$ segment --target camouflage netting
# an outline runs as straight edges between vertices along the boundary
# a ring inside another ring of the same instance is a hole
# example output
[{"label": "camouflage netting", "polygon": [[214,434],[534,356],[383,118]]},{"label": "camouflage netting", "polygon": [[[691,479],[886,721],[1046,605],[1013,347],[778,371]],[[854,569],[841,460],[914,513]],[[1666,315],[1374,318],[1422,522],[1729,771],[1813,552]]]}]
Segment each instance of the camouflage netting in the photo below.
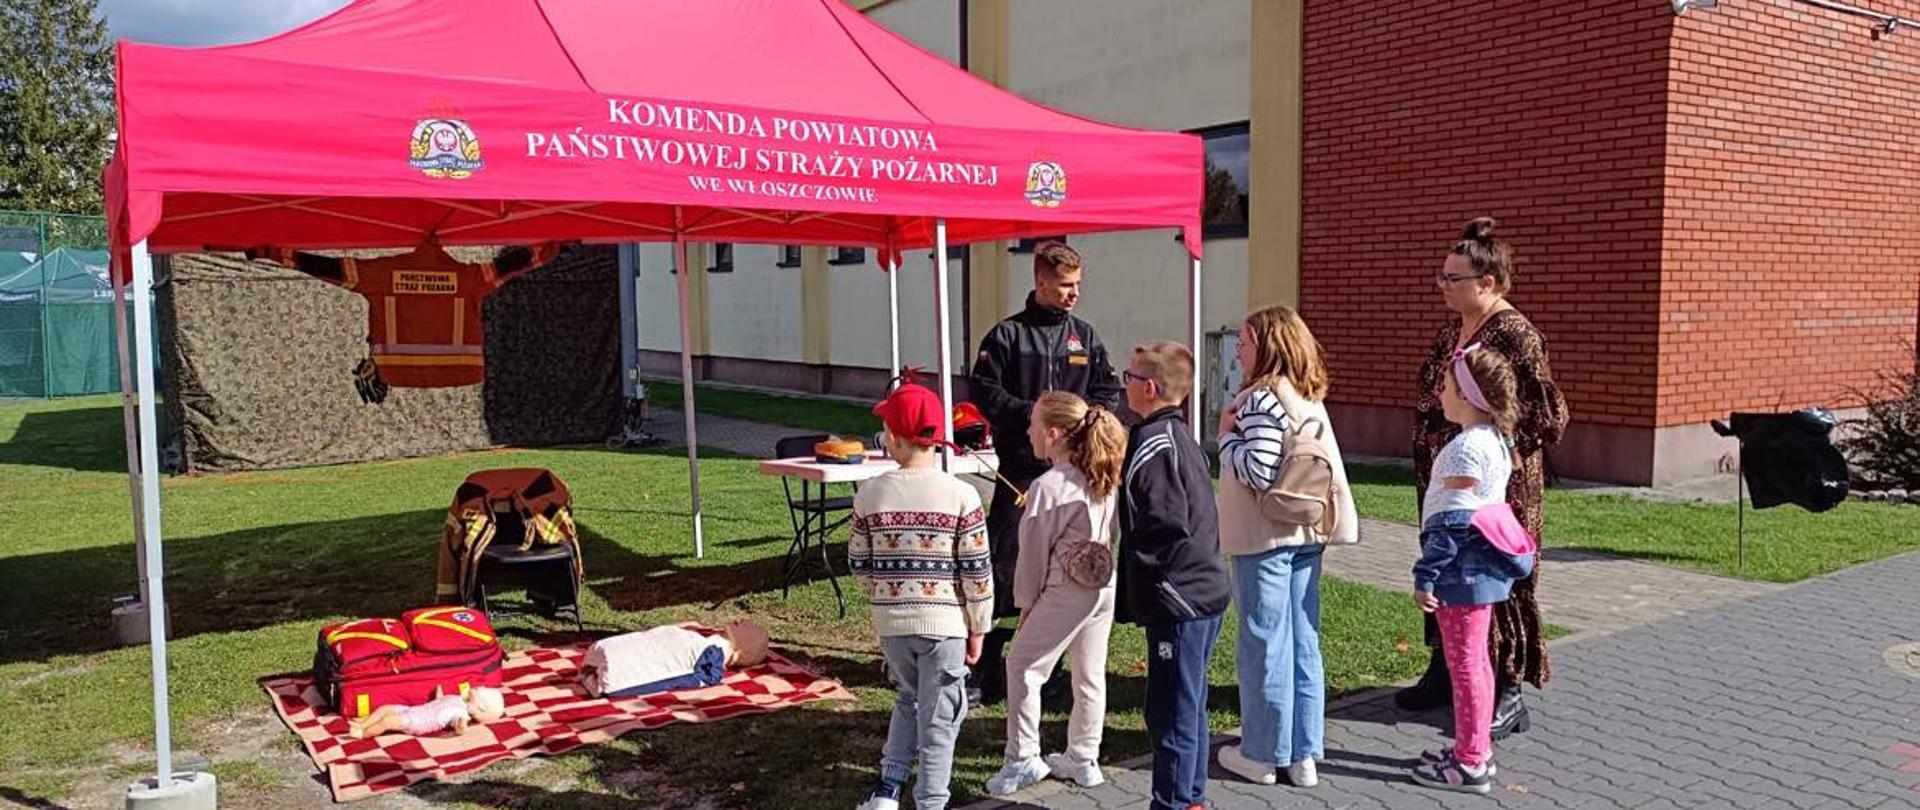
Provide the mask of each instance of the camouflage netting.
[{"label": "camouflage netting", "polygon": [[[168,257],[159,303],[165,391],[188,473],[281,468],[410,457],[508,444],[528,446],[602,441],[616,421],[620,405],[617,261],[612,247],[574,247],[546,267],[511,281],[484,302],[487,378],[483,385],[435,389],[394,388],[381,405],[364,404],[355,390],[350,371],[367,355],[366,301],[361,296],[268,262],[249,262],[232,254],[191,254]],[[491,249],[448,249],[463,261],[487,261]]]}]

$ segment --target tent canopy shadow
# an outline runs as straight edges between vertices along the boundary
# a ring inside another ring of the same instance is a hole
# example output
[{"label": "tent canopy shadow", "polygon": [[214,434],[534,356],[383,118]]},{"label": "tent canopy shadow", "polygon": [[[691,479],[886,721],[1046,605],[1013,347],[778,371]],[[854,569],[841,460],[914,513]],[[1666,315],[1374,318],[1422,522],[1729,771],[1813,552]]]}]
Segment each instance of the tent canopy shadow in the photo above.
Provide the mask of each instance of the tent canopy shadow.
[{"label": "tent canopy shadow", "polygon": [[[293,621],[309,621],[335,616],[394,615],[432,600],[437,538],[445,512],[435,509],[332,521],[262,527],[200,537],[168,538],[165,543],[166,591],[173,640],[211,633],[252,630]],[[10,558],[0,569],[0,591],[10,596],[0,604],[0,664],[115,648],[109,611],[114,597],[138,592],[135,546],[131,542]]]},{"label": "tent canopy shadow", "polygon": [[[616,611],[643,612],[676,605],[696,609],[780,589],[785,559],[784,549],[775,547],[792,539],[787,535],[774,535],[723,542],[749,548],[766,548],[768,555],[732,564],[701,564],[688,554],[647,554],[635,552],[583,527],[580,535],[589,587]],[[804,588],[826,579],[815,550],[810,556],[814,562],[794,575],[792,588]],[[830,545],[828,555],[838,572],[842,589],[850,592],[854,585],[844,569],[845,544]]]},{"label": "tent canopy shadow", "polygon": [[28,466],[88,472],[124,472],[126,468],[125,443],[122,425],[121,409],[117,407],[95,407],[24,413],[13,437],[0,445],[0,464]]}]

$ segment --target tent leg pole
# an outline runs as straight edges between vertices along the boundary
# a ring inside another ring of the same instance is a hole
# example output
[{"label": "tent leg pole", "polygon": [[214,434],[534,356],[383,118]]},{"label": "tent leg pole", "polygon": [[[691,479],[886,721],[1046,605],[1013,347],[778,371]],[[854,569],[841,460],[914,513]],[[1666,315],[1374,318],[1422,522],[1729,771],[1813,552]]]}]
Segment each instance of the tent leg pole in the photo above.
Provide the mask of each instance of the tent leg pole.
[{"label": "tent leg pole", "polygon": [[[951,442],[953,435],[953,408],[950,307],[949,293],[946,228],[946,221],[942,218],[935,221],[935,240],[933,257],[936,315],[938,325],[937,352],[939,371],[939,390],[943,407],[944,436]],[[942,469],[948,469],[950,460],[950,451],[944,446],[941,451]]]},{"label": "tent leg pole", "polygon": [[[1202,270],[1201,260],[1190,257],[1189,294],[1189,344],[1196,354],[1202,350],[1203,346],[1201,319],[1202,292],[1201,288]],[[1187,417],[1196,442],[1200,440],[1201,427],[1200,398],[1198,387],[1189,396]]]},{"label": "tent leg pole", "polygon": [[140,528],[149,576],[147,611],[151,656],[158,786],[171,786],[173,777],[167,659],[166,618],[158,478],[158,442],[153,356],[155,333],[152,306],[153,268],[145,239],[132,247],[132,279],[135,334],[134,370],[139,394],[139,431],[142,509],[136,522]]},{"label": "tent leg pole", "polygon": [[902,370],[900,335],[898,289],[898,281],[899,261],[890,256],[886,263],[889,309],[890,364],[889,369],[890,375],[899,375]]},{"label": "tent leg pole", "polygon": [[678,274],[677,282],[679,299],[681,344],[682,402],[690,482],[692,526],[696,558],[704,558],[704,542],[698,458],[693,367],[690,292],[690,276],[693,271],[688,262],[688,252],[684,234],[679,228],[680,211],[676,208],[675,254],[674,261]]},{"label": "tent leg pole", "polygon": [[149,601],[147,560],[145,554],[145,529],[140,517],[143,513],[138,410],[133,374],[128,318],[130,314],[125,297],[130,291],[130,254],[116,252],[112,261],[113,312],[119,385],[122,398],[123,428],[131,512],[134,517],[134,535],[138,575],[139,609],[144,610]]},{"label": "tent leg pole", "polygon": [[1746,499],[1744,491],[1744,440],[1740,440],[1737,451],[1736,474],[1737,536],[1737,549],[1738,559],[1736,576],[1744,576],[1744,515]]},{"label": "tent leg pole", "polygon": [[[49,318],[51,314],[48,298],[49,281],[46,270],[42,270],[39,298],[41,311],[40,324],[41,350],[43,363],[42,392],[44,400],[54,399],[54,391],[52,383],[52,360],[51,356],[52,344],[49,328]],[[46,260],[44,251],[41,255],[41,262]]]},{"label": "tent leg pole", "polygon": [[632,243],[622,243],[617,247],[619,287],[617,292],[620,311],[621,366],[623,398],[630,401],[639,397],[638,369],[637,300],[635,287],[637,272],[637,246]]}]

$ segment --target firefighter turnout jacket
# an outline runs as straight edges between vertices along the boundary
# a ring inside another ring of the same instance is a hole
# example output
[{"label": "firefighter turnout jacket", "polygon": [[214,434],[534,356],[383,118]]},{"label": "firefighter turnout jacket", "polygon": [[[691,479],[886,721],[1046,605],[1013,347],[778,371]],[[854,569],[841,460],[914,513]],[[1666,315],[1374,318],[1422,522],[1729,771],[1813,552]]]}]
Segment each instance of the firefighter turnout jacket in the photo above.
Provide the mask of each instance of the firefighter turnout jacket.
[{"label": "firefighter turnout jacket", "polygon": [[536,249],[508,248],[492,263],[464,264],[446,253],[438,244],[428,243],[407,254],[373,259],[338,258],[281,249],[247,251],[250,258],[268,258],[306,274],[356,292],[368,302],[368,339],[372,359],[381,380],[390,386],[424,388],[472,385],[484,380],[484,333],[481,321],[481,302],[513,277],[544,265],[557,251],[549,244]]}]

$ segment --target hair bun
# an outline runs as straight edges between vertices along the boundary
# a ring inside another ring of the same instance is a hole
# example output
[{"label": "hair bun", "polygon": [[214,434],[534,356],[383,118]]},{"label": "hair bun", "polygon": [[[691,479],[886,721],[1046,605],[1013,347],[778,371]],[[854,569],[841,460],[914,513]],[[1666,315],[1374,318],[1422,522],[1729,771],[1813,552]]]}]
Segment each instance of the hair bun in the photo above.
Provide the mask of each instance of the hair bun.
[{"label": "hair bun", "polygon": [[1462,240],[1481,241],[1487,241],[1494,238],[1496,220],[1491,217],[1478,217],[1468,222],[1461,232]]}]

